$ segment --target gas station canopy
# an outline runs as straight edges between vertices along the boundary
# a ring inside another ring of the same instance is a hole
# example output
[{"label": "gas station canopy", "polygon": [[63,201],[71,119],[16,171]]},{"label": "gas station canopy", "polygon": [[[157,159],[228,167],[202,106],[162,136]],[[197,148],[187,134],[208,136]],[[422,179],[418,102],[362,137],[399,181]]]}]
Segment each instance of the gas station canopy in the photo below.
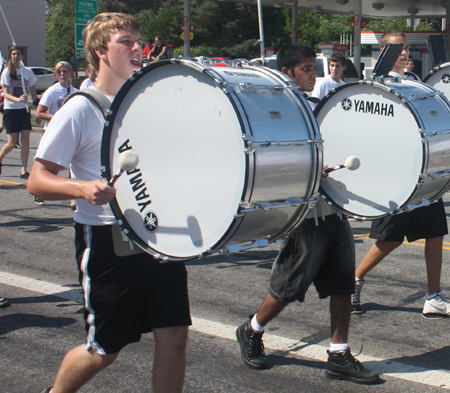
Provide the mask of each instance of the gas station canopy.
[{"label": "gas station canopy", "polygon": [[[447,0],[361,0],[361,17],[377,19],[401,19],[414,17],[417,18],[437,18],[446,16],[446,6]],[[298,9],[304,10],[337,14],[354,15],[355,11],[355,2],[358,0],[297,0]],[[283,8],[292,8],[293,1],[267,0],[261,0],[263,6],[271,6]],[[225,0],[228,1],[255,4],[257,0]]]}]

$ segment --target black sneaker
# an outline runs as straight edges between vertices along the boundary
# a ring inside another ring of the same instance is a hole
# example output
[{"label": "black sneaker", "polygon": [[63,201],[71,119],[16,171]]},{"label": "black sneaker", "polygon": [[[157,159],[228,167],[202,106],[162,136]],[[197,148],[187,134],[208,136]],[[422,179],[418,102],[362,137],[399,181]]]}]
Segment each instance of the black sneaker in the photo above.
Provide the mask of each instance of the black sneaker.
[{"label": "black sneaker", "polygon": [[6,298],[0,297],[0,307],[8,307],[10,305],[8,300]]},{"label": "black sneaker", "polygon": [[354,314],[361,314],[363,313],[363,309],[360,302],[361,291],[364,283],[366,281],[362,280],[357,280],[355,283],[355,292],[356,293],[351,296],[351,313]]},{"label": "black sneaker", "polygon": [[48,388],[41,392],[42,393],[50,393],[52,389],[52,387],[51,387],[49,388]]},{"label": "black sneaker", "polygon": [[29,178],[29,174],[27,171],[22,174],[22,172],[19,177],[22,179],[27,179]]},{"label": "black sneaker", "polygon": [[366,368],[357,360],[353,357],[349,348],[344,352],[333,352],[327,351],[329,358],[328,356],[326,376],[331,379],[342,379],[347,380],[361,384],[375,384],[379,379],[379,374],[375,371]]},{"label": "black sneaker", "polygon": [[240,346],[241,354],[242,359],[247,366],[253,369],[259,370],[268,368],[262,338],[263,333],[257,333],[251,328],[250,321],[253,316],[252,315],[248,321],[236,329],[236,335],[238,342]]}]

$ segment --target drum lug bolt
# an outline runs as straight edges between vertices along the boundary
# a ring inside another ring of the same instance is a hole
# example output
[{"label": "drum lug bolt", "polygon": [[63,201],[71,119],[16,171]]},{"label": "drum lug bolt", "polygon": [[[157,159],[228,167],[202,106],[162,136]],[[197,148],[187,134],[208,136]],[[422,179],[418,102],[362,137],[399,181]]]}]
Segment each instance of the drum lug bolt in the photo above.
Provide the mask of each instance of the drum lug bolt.
[{"label": "drum lug bolt", "polygon": [[246,201],[240,201],[239,204],[239,208],[247,208],[249,205],[250,204]]}]

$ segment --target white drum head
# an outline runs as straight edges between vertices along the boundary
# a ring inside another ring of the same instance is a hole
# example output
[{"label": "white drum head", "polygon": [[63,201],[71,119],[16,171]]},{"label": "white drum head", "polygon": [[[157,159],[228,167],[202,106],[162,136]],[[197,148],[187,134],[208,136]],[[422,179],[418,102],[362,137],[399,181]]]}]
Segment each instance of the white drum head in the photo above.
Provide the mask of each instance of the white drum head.
[{"label": "white drum head", "polygon": [[[330,95],[323,105],[317,108],[317,119],[324,141],[324,164],[331,166],[343,164],[348,156],[357,156],[361,162],[359,169],[353,171],[342,169],[330,173],[329,177],[322,180],[322,187],[326,195],[338,209],[350,215],[362,218],[375,218],[383,216],[397,209],[408,200],[415,188],[421,173],[423,158],[423,149],[418,125],[409,108],[396,96],[380,86],[365,84],[349,84]],[[395,89],[403,87],[396,84]]]},{"label": "white drum head", "polygon": [[113,104],[114,114],[109,152],[111,169],[114,173],[119,169],[117,161],[120,150],[126,147],[131,148],[139,155],[140,161],[138,169],[122,176],[116,183],[117,192],[115,214],[122,214],[140,240],[140,245],[146,245],[157,255],[186,259],[193,258],[213,247],[227,231],[238,209],[244,189],[246,162],[241,128],[232,104],[223,91],[217,87],[211,77],[180,64],[166,64],[143,70],[144,74],[133,82],[126,82]]},{"label": "white drum head", "polygon": [[432,70],[427,76],[424,80],[424,84],[425,83],[444,93],[448,97],[450,97],[450,63],[446,63],[439,66],[438,70]]}]

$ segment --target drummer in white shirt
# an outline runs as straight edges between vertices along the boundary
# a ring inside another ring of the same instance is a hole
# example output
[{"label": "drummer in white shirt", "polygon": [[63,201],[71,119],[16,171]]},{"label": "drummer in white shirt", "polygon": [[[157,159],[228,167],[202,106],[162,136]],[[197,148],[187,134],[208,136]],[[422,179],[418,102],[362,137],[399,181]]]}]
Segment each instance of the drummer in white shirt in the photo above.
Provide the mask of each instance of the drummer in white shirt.
[{"label": "drummer in white shirt", "polygon": [[[402,214],[392,215],[372,221],[369,237],[376,240],[357,268],[355,274],[356,291],[352,298],[352,314],[360,314],[364,312],[361,303],[360,298],[365,276],[393,251],[403,244],[405,238],[410,242],[425,238],[425,245],[424,249],[427,279],[428,293],[424,306],[422,316],[427,319],[450,318],[450,303],[443,295],[441,289],[441,281],[443,236],[448,234],[446,215],[442,197],[438,201]],[[403,44],[403,49],[389,75],[395,77],[405,78],[404,70],[409,57],[409,47],[406,35],[399,31],[387,31],[381,38],[381,51],[385,48],[387,44]]]},{"label": "drummer in white shirt", "polygon": [[342,54],[336,53],[329,58],[329,70],[330,74],[320,81],[321,82],[317,81],[316,85],[311,95],[312,97],[316,97],[320,99],[324,97],[333,89],[345,84],[341,79],[344,72],[346,68],[346,58]]}]

